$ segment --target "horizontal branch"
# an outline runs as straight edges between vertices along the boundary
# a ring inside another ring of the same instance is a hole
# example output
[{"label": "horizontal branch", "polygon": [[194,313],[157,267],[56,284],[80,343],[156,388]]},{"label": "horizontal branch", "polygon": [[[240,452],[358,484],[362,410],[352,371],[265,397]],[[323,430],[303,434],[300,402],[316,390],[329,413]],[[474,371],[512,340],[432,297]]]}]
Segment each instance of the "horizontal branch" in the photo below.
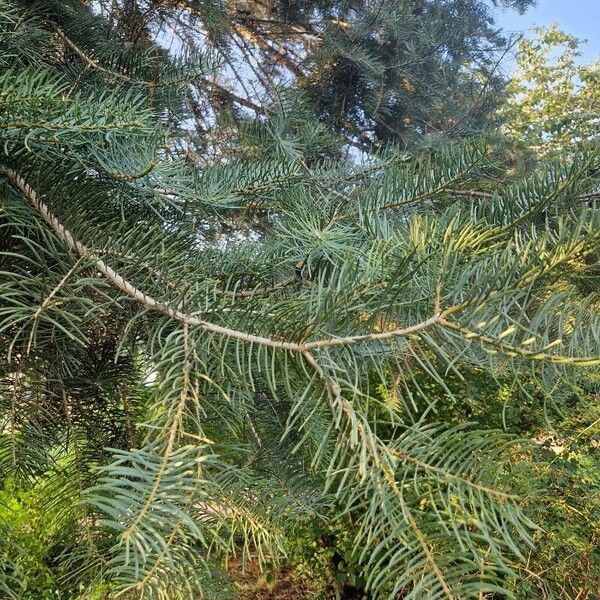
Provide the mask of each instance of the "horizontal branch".
[{"label": "horizontal branch", "polygon": [[434,474],[445,480],[454,481],[471,488],[479,492],[505,500],[511,500],[515,501],[519,500],[519,496],[513,494],[502,492],[498,490],[481,485],[469,479],[446,470],[413,457],[407,452],[403,450],[397,450],[393,448],[388,448],[389,453],[401,461],[412,463],[415,467]]},{"label": "horizontal branch", "polygon": [[164,302],[159,301],[142,291],[118,273],[88,247],[76,239],[70,231],[51,212],[38,193],[25,179],[10,168],[0,167],[7,176],[12,185],[22,193],[63,242],[76,253],[92,261],[99,272],[103,275],[116,287],[147,309],[156,311],[172,318],[186,325],[199,327],[205,331],[251,343],[294,352],[305,353],[311,350],[347,345],[363,342],[383,341],[396,337],[405,337],[439,323],[445,316],[438,308],[432,317],[415,325],[379,333],[325,339],[302,343],[279,340],[236,330],[203,320],[194,314],[185,313]]},{"label": "horizontal branch", "polygon": [[494,193],[479,190],[465,189],[449,189],[448,191],[452,193],[460,196],[475,197],[481,198],[490,199],[494,197]]},{"label": "horizontal branch", "polygon": [[441,326],[460,334],[467,340],[477,340],[484,345],[490,346],[494,348],[508,356],[520,356],[527,359],[532,360],[544,361],[553,364],[578,366],[582,367],[600,365],[600,355],[595,357],[575,357],[548,353],[543,350],[528,350],[522,347],[512,345],[495,338],[478,333],[447,320],[443,316],[438,322]]},{"label": "horizontal branch", "polygon": [[416,195],[412,198],[408,199],[403,199],[377,207],[374,207],[371,211],[385,210],[402,206],[416,202],[421,202],[439,194],[449,191],[456,191],[451,187],[462,179],[470,174],[473,169],[483,160],[484,156],[480,156],[469,163],[470,164],[451,177],[446,181],[441,182],[438,186],[431,190],[427,190]]},{"label": "horizontal branch", "polygon": [[219,290],[219,292],[230,297],[234,298],[253,297],[257,295],[264,295],[291,285],[299,281],[298,275],[294,275],[281,281],[277,282],[270,286],[264,286],[251,289],[243,289],[231,291],[227,290]]},{"label": "horizontal branch", "polygon": [[300,351],[307,351],[362,342],[382,341],[397,337],[406,337],[441,322],[443,318],[443,313],[436,312],[433,316],[417,324],[403,328],[378,333],[332,338],[304,343],[297,349]]},{"label": "horizontal branch", "polygon": [[[454,194],[461,196],[476,197],[481,198],[490,199],[494,197],[494,193],[477,190],[467,189],[449,189],[448,191]],[[596,192],[593,192],[579,195],[575,198],[578,200],[588,200],[600,197],[600,191]]]}]

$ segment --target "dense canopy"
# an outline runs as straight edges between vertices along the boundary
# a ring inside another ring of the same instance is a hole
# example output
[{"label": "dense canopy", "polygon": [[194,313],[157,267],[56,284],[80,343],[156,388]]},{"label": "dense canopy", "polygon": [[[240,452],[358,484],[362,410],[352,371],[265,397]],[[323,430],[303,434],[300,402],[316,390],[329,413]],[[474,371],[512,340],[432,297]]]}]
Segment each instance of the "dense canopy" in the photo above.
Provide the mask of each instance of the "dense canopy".
[{"label": "dense canopy", "polygon": [[[458,397],[451,383],[473,373],[516,394],[532,395],[548,415],[563,412],[600,363],[600,323],[597,294],[587,283],[597,267],[600,215],[594,203],[600,177],[598,152],[593,148],[540,165],[525,178],[508,171],[505,149],[494,140],[448,141],[426,151],[407,150],[402,135],[356,162],[342,157],[347,138],[359,139],[338,120],[339,85],[356,93],[340,113],[371,139],[387,139],[386,128],[363,129],[367,119],[376,123],[373,95],[322,70],[329,43],[363,65],[378,58],[355,47],[398,30],[374,27],[386,3],[365,2],[361,13],[341,3],[274,3],[264,14],[285,14],[285,31],[313,27],[324,40],[303,61],[299,89],[273,88],[258,117],[223,121],[196,102],[200,90],[211,95],[221,59],[195,40],[171,55],[159,42],[169,22],[182,37],[197,17],[213,46],[224,48],[251,35],[233,36],[247,22],[259,30],[252,42],[262,48],[260,17],[235,5],[197,2],[97,3],[95,11],[82,2],[0,0],[0,477],[6,489],[35,494],[31,510],[48,516],[47,572],[34,571],[27,548],[0,555],[0,584],[6,597],[42,599],[43,577],[53,577],[63,598],[169,598],[224,597],[223,568],[234,554],[267,565],[289,554],[289,541],[306,522],[347,524],[351,555],[368,598],[504,598],[538,533],[517,483],[530,448],[507,431],[443,417]],[[427,11],[476,10],[486,44],[498,41],[480,2],[399,3],[397,20],[408,11]],[[395,79],[386,90],[383,122],[401,122],[404,108]],[[344,49],[345,19],[361,41]],[[14,520],[4,519],[5,540],[17,540]],[[456,48],[457,62],[485,47]],[[198,130],[199,115],[211,122],[211,137]]]}]

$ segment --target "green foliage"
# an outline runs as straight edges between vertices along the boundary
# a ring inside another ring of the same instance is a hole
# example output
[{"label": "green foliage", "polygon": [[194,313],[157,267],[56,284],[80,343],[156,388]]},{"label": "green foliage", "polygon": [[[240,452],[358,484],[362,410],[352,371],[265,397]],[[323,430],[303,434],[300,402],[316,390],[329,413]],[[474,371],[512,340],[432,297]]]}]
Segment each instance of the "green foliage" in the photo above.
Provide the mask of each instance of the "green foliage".
[{"label": "green foliage", "polygon": [[[491,378],[483,371],[470,372],[462,370],[463,380],[451,374],[445,380],[450,393],[435,383],[418,376],[414,388],[422,388],[429,398],[439,398],[435,408],[436,419],[459,423],[474,418],[489,426],[505,426],[514,432],[525,433],[534,440],[534,444],[524,444],[514,450],[511,469],[502,475],[526,498],[526,511],[539,527],[533,534],[536,544],[528,550],[526,563],[515,563],[514,568],[518,575],[513,577],[509,589],[518,599],[541,598],[592,598],[599,584],[598,558],[600,467],[598,460],[598,446],[600,442],[599,415],[592,384],[589,390],[579,390],[576,396],[565,398],[562,411],[572,410],[576,416],[558,421],[556,428],[548,429],[548,414],[543,411],[543,396],[536,398],[540,391],[526,384],[512,388],[509,381]],[[367,597],[365,576],[353,544],[354,524],[333,511],[331,521],[314,520],[299,528],[289,542],[288,561],[298,572],[315,586],[318,597]],[[389,390],[381,386],[384,402],[394,402]]]},{"label": "green foliage", "polygon": [[579,64],[581,40],[553,26],[546,29],[537,28],[534,40],[524,39],[519,42],[516,69],[507,88],[508,98],[500,113],[503,120],[505,133],[514,140],[539,155],[545,155],[558,152],[568,152],[576,145],[598,142],[600,113],[600,62],[588,64]]},{"label": "green foliage", "polygon": [[[480,426],[447,417],[446,395],[461,410],[459,381],[476,376],[499,406],[504,391],[492,389],[490,381],[520,381],[536,413],[571,392],[584,373],[600,365],[598,295],[577,284],[591,270],[600,245],[600,214],[582,200],[598,189],[600,166],[597,150],[543,164],[527,178],[508,178],[484,139],[445,146],[415,157],[391,146],[358,165],[341,159],[336,140],[294,93],[232,131],[214,159],[196,156],[187,125],[193,115],[186,78],[203,57],[184,65],[181,83],[165,77],[183,66],[145,39],[135,44],[125,34],[135,23],[113,26],[78,2],[26,3],[5,0],[0,4],[3,111],[0,115],[0,477],[29,498],[18,510],[58,517],[36,528],[33,542],[19,533],[19,519],[5,523],[33,556],[5,568],[4,586],[18,595],[11,581],[72,595],[181,600],[218,590],[222,565],[233,557],[266,565],[283,561],[301,527],[320,522],[333,533],[337,565],[333,578],[374,598],[466,598],[510,594],[515,575],[535,542],[537,528],[515,486],[520,446],[479,404]],[[306,561],[325,567],[326,551]]]},{"label": "green foliage", "polygon": [[522,12],[534,3],[530,0],[416,0],[304,1],[264,0],[257,2],[180,2],[176,0],[102,0],[87,3],[96,6],[122,26],[133,43],[143,47],[149,40],[173,49],[195,52],[210,48],[221,58],[217,77],[193,82],[194,120],[198,147],[211,150],[214,140],[222,137],[221,125],[241,119],[250,112],[257,116],[267,111],[280,86],[301,88],[306,94],[317,119],[343,136],[348,144],[367,150],[381,142],[434,145],[444,138],[465,136],[487,129],[497,107],[504,81],[497,66],[513,43],[494,26],[494,7],[501,6]]},{"label": "green foliage", "polygon": [[515,579],[514,590],[516,597],[520,599],[535,597],[564,599],[578,597],[591,600],[600,584],[600,576],[598,547],[600,508],[600,463],[598,459],[599,427],[600,419],[596,396],[592,396],[587,404],[579,405],[576,416],[563,420],[552,433],[542,432],[536,437],[536,443],[529,458],[515,474],[519,486],[528,497],[528,512],[541,528],[535,534],[537,544],[529,555],[526,564],[517,567],[520,577]]},{"label": "green foliage", "polygon": [[354,525],[350,519],[339,516],[339,512],[332,511],[328,519],[312,520],[302,524],[287,543],[287,562],[292,565],[296,574],[300,577],[310,581],[316,598],[346,597],[351,594],[365,594],[365,575],[353,542]]},{"label": "green foliage", "polygon": [[60,587],[53,566],[64,546],[65,538],[72,529],[68,518],[60,505],[53,505],[50,496],[53,490],[43,478],[36,485],[26,489],[18,487],[13,480],[6,479],[0,497],[0,521],[2,525],[3,534],[0,546],[0,563],[8,566],[12,591],[21,600],[48,600],[60,597],[58,591]]}]

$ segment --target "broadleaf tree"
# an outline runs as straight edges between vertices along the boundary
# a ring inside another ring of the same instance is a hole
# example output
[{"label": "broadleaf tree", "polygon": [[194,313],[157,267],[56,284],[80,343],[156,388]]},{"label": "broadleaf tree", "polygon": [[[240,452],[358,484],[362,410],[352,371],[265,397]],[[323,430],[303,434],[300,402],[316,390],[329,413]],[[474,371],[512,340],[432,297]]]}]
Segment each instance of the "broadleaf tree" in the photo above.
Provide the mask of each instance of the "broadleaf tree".
[{"label": "broadleaf tree", "polygon": [[[111,23],[79,2],[0,2],[1,129],[0,302],[0,476],[5,485],[37,491],[38,510],[56,513],[61,547],[46,550],[65,597],[96,594],[145,598],[193,598],[210,591],[220,566],[235,554],[264,563],[280,559],[299,522],[337,512],[354,523],[353,545],[370,598],[465,598],[504,593],[536,530],[517,491],[505,486],[519,442],[502,432],[435,421],[436,406],[445,400],[417,383],[423,377],[443,386],[446,375],[473,365],[494,377],[508,373],[533,379],[549,396],[600,363],[600,324],[595,293],[584,294],[576,279],[585,276],[600,243],[600,216],[588,197],[598,186],[598,153],[590,151],[545,165],[525,180],[508,180],[485,139],[444,146],[426,155],[411,156],[396,147],[385,148],[359,164],[339,159],[342,140],[316,119],[302,96],[283,92],[260,119],[244,121],[230,136],[225,154],[200,166],[190,148],[188,82],[211,76],[213,60],[198,53],[175,60],[159,46],[136,47]],[[18,549],[0,563],[2,590],[9,597],[26,597],[33,585]]]},{"label": "broadleaf tree", "polygon": [[562,31],[556,25],[545,29],[537,27],[534,39],[524,39],[519,42],[515,71],[507,87],[508,98],[500,110],[506,135],[522,144],[539,155],[566,152],[583,144],[597,144],[600,127],[600,59],[588,64],[580,64],[582,40]]}]

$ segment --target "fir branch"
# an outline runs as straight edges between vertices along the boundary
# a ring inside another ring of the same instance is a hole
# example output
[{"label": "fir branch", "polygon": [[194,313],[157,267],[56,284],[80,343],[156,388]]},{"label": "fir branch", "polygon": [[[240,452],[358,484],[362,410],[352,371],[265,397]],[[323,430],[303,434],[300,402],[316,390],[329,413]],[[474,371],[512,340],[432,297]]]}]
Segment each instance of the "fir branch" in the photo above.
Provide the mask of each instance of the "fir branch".
[{"label": "fir branch", "polygon": [[415,325],[379,333],[332,338],[302,343],[282,341],[235,330],[205,321],[192,314],[185,313],[153,298],[136,287],[108,265],[90,249],[74,237],[50,211],[48,207],[41,199],[36,190],[32,187],[19,175],[11,169],[4,167],[2,169],[15,187],[24,195],[63,242],[79,255],[93,262],[97,270],[101,273],[119,289],[148,309],[157,311],[187,325],[202,327],[205,331],[247,342],[299,353],[316,349],[365,342],[380,341],[398,337],[406,337],[438,323],[443,315],[439,313]]}]

